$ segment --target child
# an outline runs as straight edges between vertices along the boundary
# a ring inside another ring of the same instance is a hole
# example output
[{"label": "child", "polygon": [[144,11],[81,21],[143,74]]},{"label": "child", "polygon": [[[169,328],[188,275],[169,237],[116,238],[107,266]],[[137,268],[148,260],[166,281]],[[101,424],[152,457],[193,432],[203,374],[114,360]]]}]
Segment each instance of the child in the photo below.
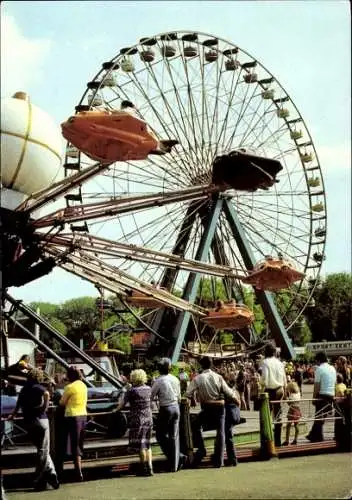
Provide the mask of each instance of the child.
[{"label": "child", "polygon": [[288,420],[286,430],[286,440],[283,444],[283,446],[287,446],[289,444],[290,432],[292,423],[294,424],[295,430],[295,434],[294,439],[291,444],[296,446],[299,433],[299,421],[302,415],[299,405],[300,398],[300,390],[298,385],[296,382],[290,381],[287,385],[287,389],[286,387],[289,408],[287,414]]},{"label": "child", "polygon": [[344,396],[347,389],[346,383],[345,385],[343,382],[343,375],[339,373],[337,373],[336,382],[335,393],[336,397],[342,397]]}]

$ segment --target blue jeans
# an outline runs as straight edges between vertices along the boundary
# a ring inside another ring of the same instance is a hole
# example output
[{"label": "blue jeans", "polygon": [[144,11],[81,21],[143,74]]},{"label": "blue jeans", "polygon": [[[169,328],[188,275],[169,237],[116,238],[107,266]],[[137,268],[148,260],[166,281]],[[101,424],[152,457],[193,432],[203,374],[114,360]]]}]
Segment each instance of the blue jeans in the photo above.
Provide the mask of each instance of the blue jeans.
[{"label": "blue jeans", "polygon": [[227,457],[230,463],[237,463],[237,459],[235,447],[233,441],[233,426],[240,424],[240,408],[236,404],[230,403],[225,404],[225,441]]},{"label": "blue jeans", "polygon": [[164,407],[160,407],[156,427],[156,437],[162,451],[167,458],[171,471],[176,472],[178,468],[180,452],[179,445],[179,429],[180,413],[179,404]]},{"label": "blue jeans", "polygon": [[323,427],[325,420],[331,413],[333,409],[333,396],[319,395],[315,405],[315,418],[318,420],[314,420],[314,422],[310,432],[308,435],[311,441],[324,441],[323,431]]},{"label": "blue jeans", "polygon": [[29,435],[37,449],[37,461],[35,475],[35,483],[38,483],[48,475],[56,475],[56,471],[50,455],[50,432],[48,419],[36,419],[28,424]]},{"label": "blue jeans", "polygon": [[225,436],[225,409],[223,405],[217,404],[208,404],[202,406],[202,409],[198,415],[193,430],[193,438],[195,446],[198,448],[195,454],[195,463],[199,463],[206,454],[206,451],[202,434],[202,430],[205,426],[216,430],[216,435],[214,443],[214,464],[217,468],[223,466],[224,462]]}]

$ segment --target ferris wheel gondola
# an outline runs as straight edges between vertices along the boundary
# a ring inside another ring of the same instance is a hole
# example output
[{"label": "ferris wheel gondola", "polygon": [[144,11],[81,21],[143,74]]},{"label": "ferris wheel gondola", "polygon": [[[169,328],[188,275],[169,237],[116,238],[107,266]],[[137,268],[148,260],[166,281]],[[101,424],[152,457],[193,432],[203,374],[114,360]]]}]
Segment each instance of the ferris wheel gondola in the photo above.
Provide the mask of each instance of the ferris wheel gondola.
[{"label": "ferris wheel gondola", "polygon": [[[269,71],[245,51],[221,38],[195,32],[173,32],[144,38],[132,46],[121,49],[115,57],[102,64],[102,68],[88,84],[72,118],[76,123],[83,117],[121,115],[121,103],[127,100],[134,104],[139,117],[160,145],[165,137],[179,143],[164,155],[148,155],[147,150],[141,158],[108,156],[105,164],[101,155],[95,156],[69,136],[64,163],[66,179],[34,194],[18,207],[18,211],[31,215],[39,208],[47,206],[47,212],[31,221],[43,255],[49,256],[64,268],[89,280],[97,280],[110,291],[129,295],[131,291],[160,299],[163,306],[148,315],[152,329],[166,332],[172,330],[172,341],[179,351],[193,341],[203,345],[217,338],[196,318],[208,315],[204,303],[211,307],[221,295],[226,300],[257,300],[259,294],[248,296],[245,280],[255,286],[259,283],[249,281],[256,271],[255,266],[268,255],[282,255],[297,272],[279,286],[295,284],[283,296],[280,292],[262,296],[264,310],[278,309],[284,324],[278,325],[277,340],[287,344],[286,330],[292,328],[308,303],[314,287],[305,287],[305,278],[315,284],[323,261],[326,233],[326,206],[324,185],[317,154],[308,130],[292,99]],[[67,204],[60,209],[50,210],[51,201],[61,196]],[[167,305],[191,316],[172,316],[164,310]],[[200,277],[202,273],[209,276],[208,281]],[[152,280],[158,287],[150,288]],[[137,251],[126,251],[127,246]],[[102,244],[102,238],[111,242]],[[128,131],[122,127],[120,133]]]}]

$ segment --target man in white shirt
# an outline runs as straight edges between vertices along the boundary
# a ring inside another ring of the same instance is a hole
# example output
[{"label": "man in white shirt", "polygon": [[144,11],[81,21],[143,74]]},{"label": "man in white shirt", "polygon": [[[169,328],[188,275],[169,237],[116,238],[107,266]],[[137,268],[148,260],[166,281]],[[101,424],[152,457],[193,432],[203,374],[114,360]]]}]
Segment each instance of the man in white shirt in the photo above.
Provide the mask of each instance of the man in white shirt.
[{"label": "man in white shirt", "polygon": [[202,434],[203,427],[207,425],[216,430],[216,436],[214,445],[213,466],[222,467],[224,463],[225,434],[224,430],[225,422],[225,397],[236,400],[237,396],[231,388],[226,383],[221,375],[211,370],[211,362],[210,358],[205,357],[199,360],[203,371],[191,381],[185,395],[191,399],[196,392],[201,406],[201,411],[198,415],[193,430],[193,438],[195,446],[198,448],[194,458],[193,466],[197,467],[206,455],[206,451]]},{"label": "man in white shirt", "polygon": [[316,355],[315,360],[318,366],[315,371],[314,384],[313,399],[318,399],[315,403],[315,418],[318,419],[314,421],[311,432],[305,437],[312,442],[324,441],[323,432],[323,426],[326,418],[332,411],[332,405],[335,394],[336,376],[336,371],[334,367],[328,363],[328,360],[325,352],[318,352]]},{"label": "man in white shirt", "polygon": [[277,447],[281,446],[281,431],[282,427],[281,420],[281,405],[279,401],[283,399],[286,389],[287,382],[284,364],[276,357],[276,348],[271,344],[266,344],[264,351],[265,358],[261,366],[262,371],[261,380],[262,384],[264,387],[264,391],[268,393],[272,411],[274,423],[274,440]]},{"label": "man in white shirt", "polygon": [[179,444],[179,431],[180,411],[179,404],[181,399],[180,382],[175,376],[169,373],[171,368],[171,360],[168,358],[161,358],[159,365],[159,370],[161,374],[155,381],[152,387],[151,395],[151,399],[158,399],[159,405],[159,411],[156,428],[156,437],[159,444],[168,461],[171,473],[178,471],[180,457]]}]

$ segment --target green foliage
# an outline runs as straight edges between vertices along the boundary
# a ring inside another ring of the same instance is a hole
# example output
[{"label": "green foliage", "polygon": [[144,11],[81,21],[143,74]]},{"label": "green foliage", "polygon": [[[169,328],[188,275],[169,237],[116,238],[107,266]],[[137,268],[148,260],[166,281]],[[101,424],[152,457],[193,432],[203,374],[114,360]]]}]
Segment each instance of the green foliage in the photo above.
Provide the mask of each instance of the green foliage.
[{"label": "green foliage", "polygon": [[307,343],[311,341],[312,337],[312,334],[309,326],[306,321],[303,318],[302,320],[298,320],[289,331],[290,335],[296,346],[303,346]]},{"label": "green foliage", "polygon": [[56,329],[60,333],[63,335],[66,335],[67,333],[67,328],[65,324],[62,321],[55,317],[51,317],[49,321],[52,327]]},{"label": "green foliage", "polygon": [[100,328],[100,315],[95,303],[95,298],[91,297],[79,297],[81,298],[70,299],[62,304],[59,311],[59,319],[64,322],[67,328],[67,333],[71,340],[78,345],[80,339],[83,339],[86,347],[90,346],[94,341],[93,332]]},{"label": "green foliage", "polygon": [[225,332],[220,332],[219,336],[221,345],[222,344],[232,344],[233,342],[233,334],[229,332],[223,331]]},{"label": "green foliage", "polygon": [[[137,325],[138,321],[131,313],[123,314],[123,319],[118,315],[108,309],[103,309],[103,316],[96,304],[96,298],[87,296],[68,300],[61,304],[54,304],[43,302],[34,302],[29,305],[35,310],[39,307],[41,316],[45,318],[51,325],[61,333],[68,336],[78,346],[82,338],[86,348],[94,344],[96,339],[94,333],[98,331],[105,330],[116,324],[124,323],[130,325],[132,329]],[[129,354],[131,351],[130,335],[125,333],[116,333],[116,338],[112,337],[108,346],[122,350]],[[117,298],[110,297],[114,305],[120,309],[122,308]],[[50,347],[61,348],[57,342],[50,341]],[[45,339],[47,340],[44,333],[43,334]]]},{"label": "green foliage", "polygon": [[45,302],[33,302],[29,304],[31,308],[35,311],[39,310],[40,315],[47,319],[54,317],[58,318],[58,313],[60,306],[56,304],[53,304]]},{"label": "green foliage", "polygon": [[125,333],[118,333],[111,338],[108,342],[109,343],[109,347],[121,350],[125,352],[126,354],[130,354],[131,352],[131,335],[127,333],[123,332]]},{"label": "green foliage", "polygon": [[[299,321],[292,328],[290,333],[296,345],[303,345],[309,341],[334,340],[347,340],[351,338],[352,275],[347,273],[335,273],[327,276],[324,280],[320,280],[319,284],[314,292],[315,307],[308,307],[305,312],[305,321]],[[39,307],[41,315],[55,328],[61,333],[68,336],[78,345],[81,338],[85,339],[86,347],[94,342],[94,332],[107,329],[115,324],[124,323],[129,325],[133,328],[139,326],[138,321],[131,313],[119,315],[108,309],[104,309],[103,322],[95,297],[82,297],[69,300],[60,305],[43,302],[33,302],[29,305],[35,310]],[[225,287],[221,279],[202,278],[198,292],[198,302],[207,301],[211,304],[215,300],[227,300]],[[255,294],[252,288],[245,286],[243,290],[243,301],[255,314],[254,328],[259,336],[266,328],[266,322],[261,306],[257,304]],[[131,335],[125,332],[118,332],[109,339],[109,346],[122,350],[128,354],[131,354]],[[275,295],[279,314],[286,312],[291,292],[283,291]],[[232,333],[226,332],[220,332],[220,340],[221,344],[231,344],[233,340]],[[156,369],[155,360],[147,360],[147,366],[150,373]],[[108,297],[118,309],[123,309],[117,297]],[[299,294],[304,305],[308,290],[302,289]],[[43,338],[51,346],[57,347],[55,342],[43,333]],[[296,313],[292,311],[293,318],[287,318],[293,320]],[[142,311],[136,309],[137,315]]]},{"label": "green foliage", "polygon": [[[47,321],[50,325],[62,334],[65,335],[67,334],[67,328],[65,324],[59,318],[59,312],[60,306],[58,305],[45,302],[33,302],[29,305],[35,312],[38,311],[41,317]],[[42,328],[41,335],[41,340],[45,342],[49,347],[55,350],[60,350],[60,346],[59,342],[52,338],[52,336],[44,330]]]},{"label": "green foliage", "polygon": [[253,311],[255,319],[253,323],[253,327],[258,337],[265,331],[266,326],[266,322],[264,314],[262,309],[260,305],[256,301],[256,297],[253,288],[249,287],[243,287],[244,297],[244,302],[247,307]]},{"label": "green foliage", "polygon": [[348,273],[336,273],[328,275],[324,280],[320,281],[313,295],[316,306],[306,309],[306,317],[312,332],[312,341],[318,341],[349,340],[351,337],[351,315],[352,293],[352,275]]}]

